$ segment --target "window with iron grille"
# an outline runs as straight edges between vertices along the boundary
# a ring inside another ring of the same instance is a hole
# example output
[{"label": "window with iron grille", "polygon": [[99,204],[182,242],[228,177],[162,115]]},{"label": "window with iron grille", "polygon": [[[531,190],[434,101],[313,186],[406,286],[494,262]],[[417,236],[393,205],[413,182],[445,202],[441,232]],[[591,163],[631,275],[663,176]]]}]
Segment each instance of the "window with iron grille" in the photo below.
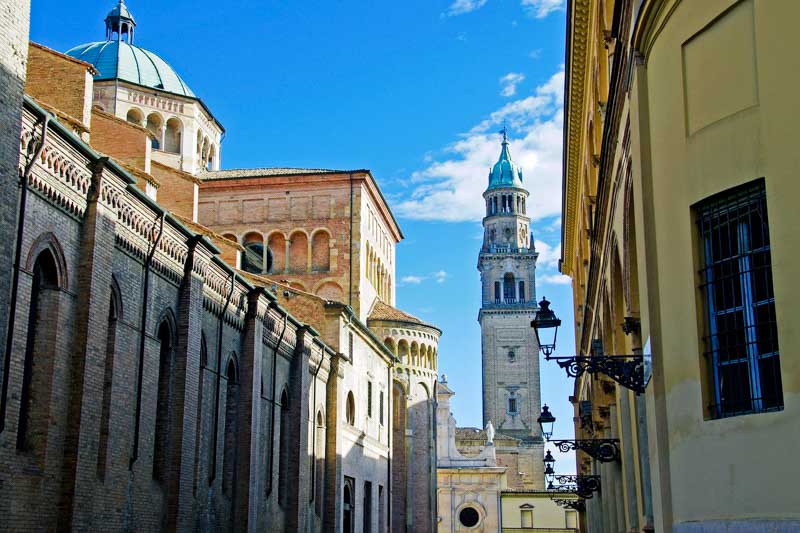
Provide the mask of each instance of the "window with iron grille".
[{"label": "window with iron grille", "polygon": [[783,401],[771,265],[770,245],[765,188],[762,179],[715,195],[696,206],[702,266],[700,276],[706,314],[705,354],[708,359],[713,393],[710,415],[716,418],[783,409]]},{"label": "window with iron grille", "polygon": [[379,397],[379,421],[380,425],[384,425],[384,392],[380,390]]},{"label": "window with iron grille", "polygon": [[372,382],[368,380],[367,385],[367,415],[370,419],[372,416]]},{"label": "window with iron grille", "polygon": [[354,361],[354,336],[352,332],[349,332],[348,341],[348,355],[350,359],[350,362],[353,363]]},{"label": "window with iron grille", "polygon": [[517,402],[516,398],[511,397],[513,398],[508,398],[508,413],[511,414],[516,414],[517,412]]}]

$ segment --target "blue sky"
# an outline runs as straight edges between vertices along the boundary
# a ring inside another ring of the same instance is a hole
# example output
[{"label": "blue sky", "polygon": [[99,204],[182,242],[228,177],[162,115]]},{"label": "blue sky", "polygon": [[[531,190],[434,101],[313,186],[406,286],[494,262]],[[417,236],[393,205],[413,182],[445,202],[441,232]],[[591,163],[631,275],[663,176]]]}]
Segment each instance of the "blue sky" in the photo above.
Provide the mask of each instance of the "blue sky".
[{"label": "blue sky", "polygon": [[[513,158],[523,167],[539,257],[537,296],[547,296],[564,322],[559,352],[573,351],[570,282],[558,274],[561,194],[561,138],[565,15],[562,0],[447,0],[283,2],[184,0],[126,0],[137,22],[135,43],[162,55],[209,107],[227,130],[222,147],[222,168],[277,166],[328,168],[371,168],[407,235],[397,250],[398,307],[441,326],[440,365],[456,395],[452,406],[459,425],[481,425],[480,335],[476,316],[481,302],[477,265],[486,174],[500,152],[498,129],[508,124]],[[32,0],[31,39],[63,52],[77,44],[104,39],[104,18],[115,0]],[[572,383],[554,363],[542,363],[542,397],[558,419],[557,435],[570,435]]]}]

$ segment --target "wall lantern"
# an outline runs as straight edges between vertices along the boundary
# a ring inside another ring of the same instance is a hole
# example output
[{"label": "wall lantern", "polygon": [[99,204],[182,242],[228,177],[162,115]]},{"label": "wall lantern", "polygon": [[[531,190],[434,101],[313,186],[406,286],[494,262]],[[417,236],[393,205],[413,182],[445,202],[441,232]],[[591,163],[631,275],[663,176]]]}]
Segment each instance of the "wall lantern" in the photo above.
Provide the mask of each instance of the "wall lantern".
[{"label": "wall lantern", "polygon": [[548,441],[552,435],[553,431],[553,426],[556,420],[554,416],[549,412],[549,407],[545,404],[542,409],[541,415],[538,417],[537,421],[541,429],[543,437]]},{"label": "wall lantern", "polygon": [[[580,450],[602,463],[618,461],[620,458],[619,439],[597,439],[551,440],[555,418],[549,411],[549,407],[545,404],[542,409],[541,414],[537,421],[542,429],[542,434],[547,441],[558,447],[559,451],[565,453],[571,450]],[[550,457],[550,451],[546,452]],[[547,456],[544,461],[547,463]]]},{"label": "wall lantern", "polygon": [[[561,368],[565,369],[569,377],[578,377],[585,372],[592,373],[602,373],[621,385],[639,394],[643,393],[646,385],[644,374],[644,360],[642,354],[624,355],[604,355],[602,342],[599,338],[592,341],[592,356],[572,356],[556,357],[552,356],[556,345],[557,330],[561,322],[550,308],[550,302],[543,298],[539,305],[540,309],[531,324],[535,331],[540,348],[547,361],[555,360]],[[542,331],[553,328],[552,344],[542,342]]]},{"label": "wall lantern", "polygon": [[[550,308],[550,302],[544,297],[539,303],[539,309],[531,325],[535,332],[539,348],[546,357],[549,357],[555,350],[558,328],[561,324],[561,320],[557,318],[554,312]],[[552,340],[549,336],[549,332],[542,330],[549,330],[552,329]]]}]

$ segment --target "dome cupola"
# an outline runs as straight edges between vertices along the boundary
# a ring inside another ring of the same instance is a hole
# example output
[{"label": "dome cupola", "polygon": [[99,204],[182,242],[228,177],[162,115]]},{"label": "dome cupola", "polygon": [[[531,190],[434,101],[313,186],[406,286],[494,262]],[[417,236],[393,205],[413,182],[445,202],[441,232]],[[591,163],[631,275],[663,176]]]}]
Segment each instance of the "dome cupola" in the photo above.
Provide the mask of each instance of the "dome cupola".
[{"label": "dome cupola", "polygon": [[108,14],[105,19],[106,29],[106,41],[119,40],[123,40],[131,44],[133,43],[134,31],[136,24],[135,19],[128,9],[123,0],[120,0],[118,5],[113,8]]},{"label": "dome cupola", "polygon": [[136,25],[135,19],[125,4],[124,0],[119,0],[118,4],[109,12],[105,19],[107,40],[82,44],[67,51],[66,54],[91,64],[99,72],[94,77],[95,81],[118,80],[129,82],[144,87],[156,89],[181,96],[196,98],[194,94],[170,65],[163,59],[151,51],[133,45],[134,29]]},{"label": "dome cupola", "polygon": [[493,189],[507,187],[523,188],[523,177],[521,168],[513,162],[510,155],[509,144],[507,137],[507,131],[505,126],[502,131],[503,137],[501,153],[499,159],[490,172],[488,189]]}]

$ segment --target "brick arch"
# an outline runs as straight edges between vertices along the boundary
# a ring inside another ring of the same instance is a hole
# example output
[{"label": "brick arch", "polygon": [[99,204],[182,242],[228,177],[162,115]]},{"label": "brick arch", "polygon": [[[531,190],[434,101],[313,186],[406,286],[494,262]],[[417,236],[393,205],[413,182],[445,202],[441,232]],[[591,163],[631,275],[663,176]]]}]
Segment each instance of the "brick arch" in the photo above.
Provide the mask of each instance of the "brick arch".
[{"label": "brick arch", "polygon": [[66,263],[62,247],[57,237],[51,232],[46,232],[36,238],[29,249],[25,265],[25,269],[28,273],[33,272],[34,265],[38,257],[43,251],[48,250],[52,255],[56,266],[58,286],[61,289],[67,289],[69,282]]},{"label": "brick arch", "polygon": [[323,280],[316,285],[313,293],[327,300],[332,300],[341,301],[344,294],[342,287],[336,281],[330,280]]},{"label": "brick arch", "polygon": [[311,235],[311,270],[315,272],[321,272],[330,271],[331,267],[330,263],[331,253],[331,232],[326,228],[318,228],[313,231]]},{"label": "brick arch", "polygon": [[303,229],[293,229],[289,236],[289,271],[295,273],[304,273],[308,271],[309,255],[309,250],[310,244],[308,235]]},{"label": "brick arch", "polygon": [[287,239],[285,234],[279,230],[274,230],[267,235],[267,245],[272,255],[273,259],[272,272],[284,272],[286,269],[286,245]]}]

